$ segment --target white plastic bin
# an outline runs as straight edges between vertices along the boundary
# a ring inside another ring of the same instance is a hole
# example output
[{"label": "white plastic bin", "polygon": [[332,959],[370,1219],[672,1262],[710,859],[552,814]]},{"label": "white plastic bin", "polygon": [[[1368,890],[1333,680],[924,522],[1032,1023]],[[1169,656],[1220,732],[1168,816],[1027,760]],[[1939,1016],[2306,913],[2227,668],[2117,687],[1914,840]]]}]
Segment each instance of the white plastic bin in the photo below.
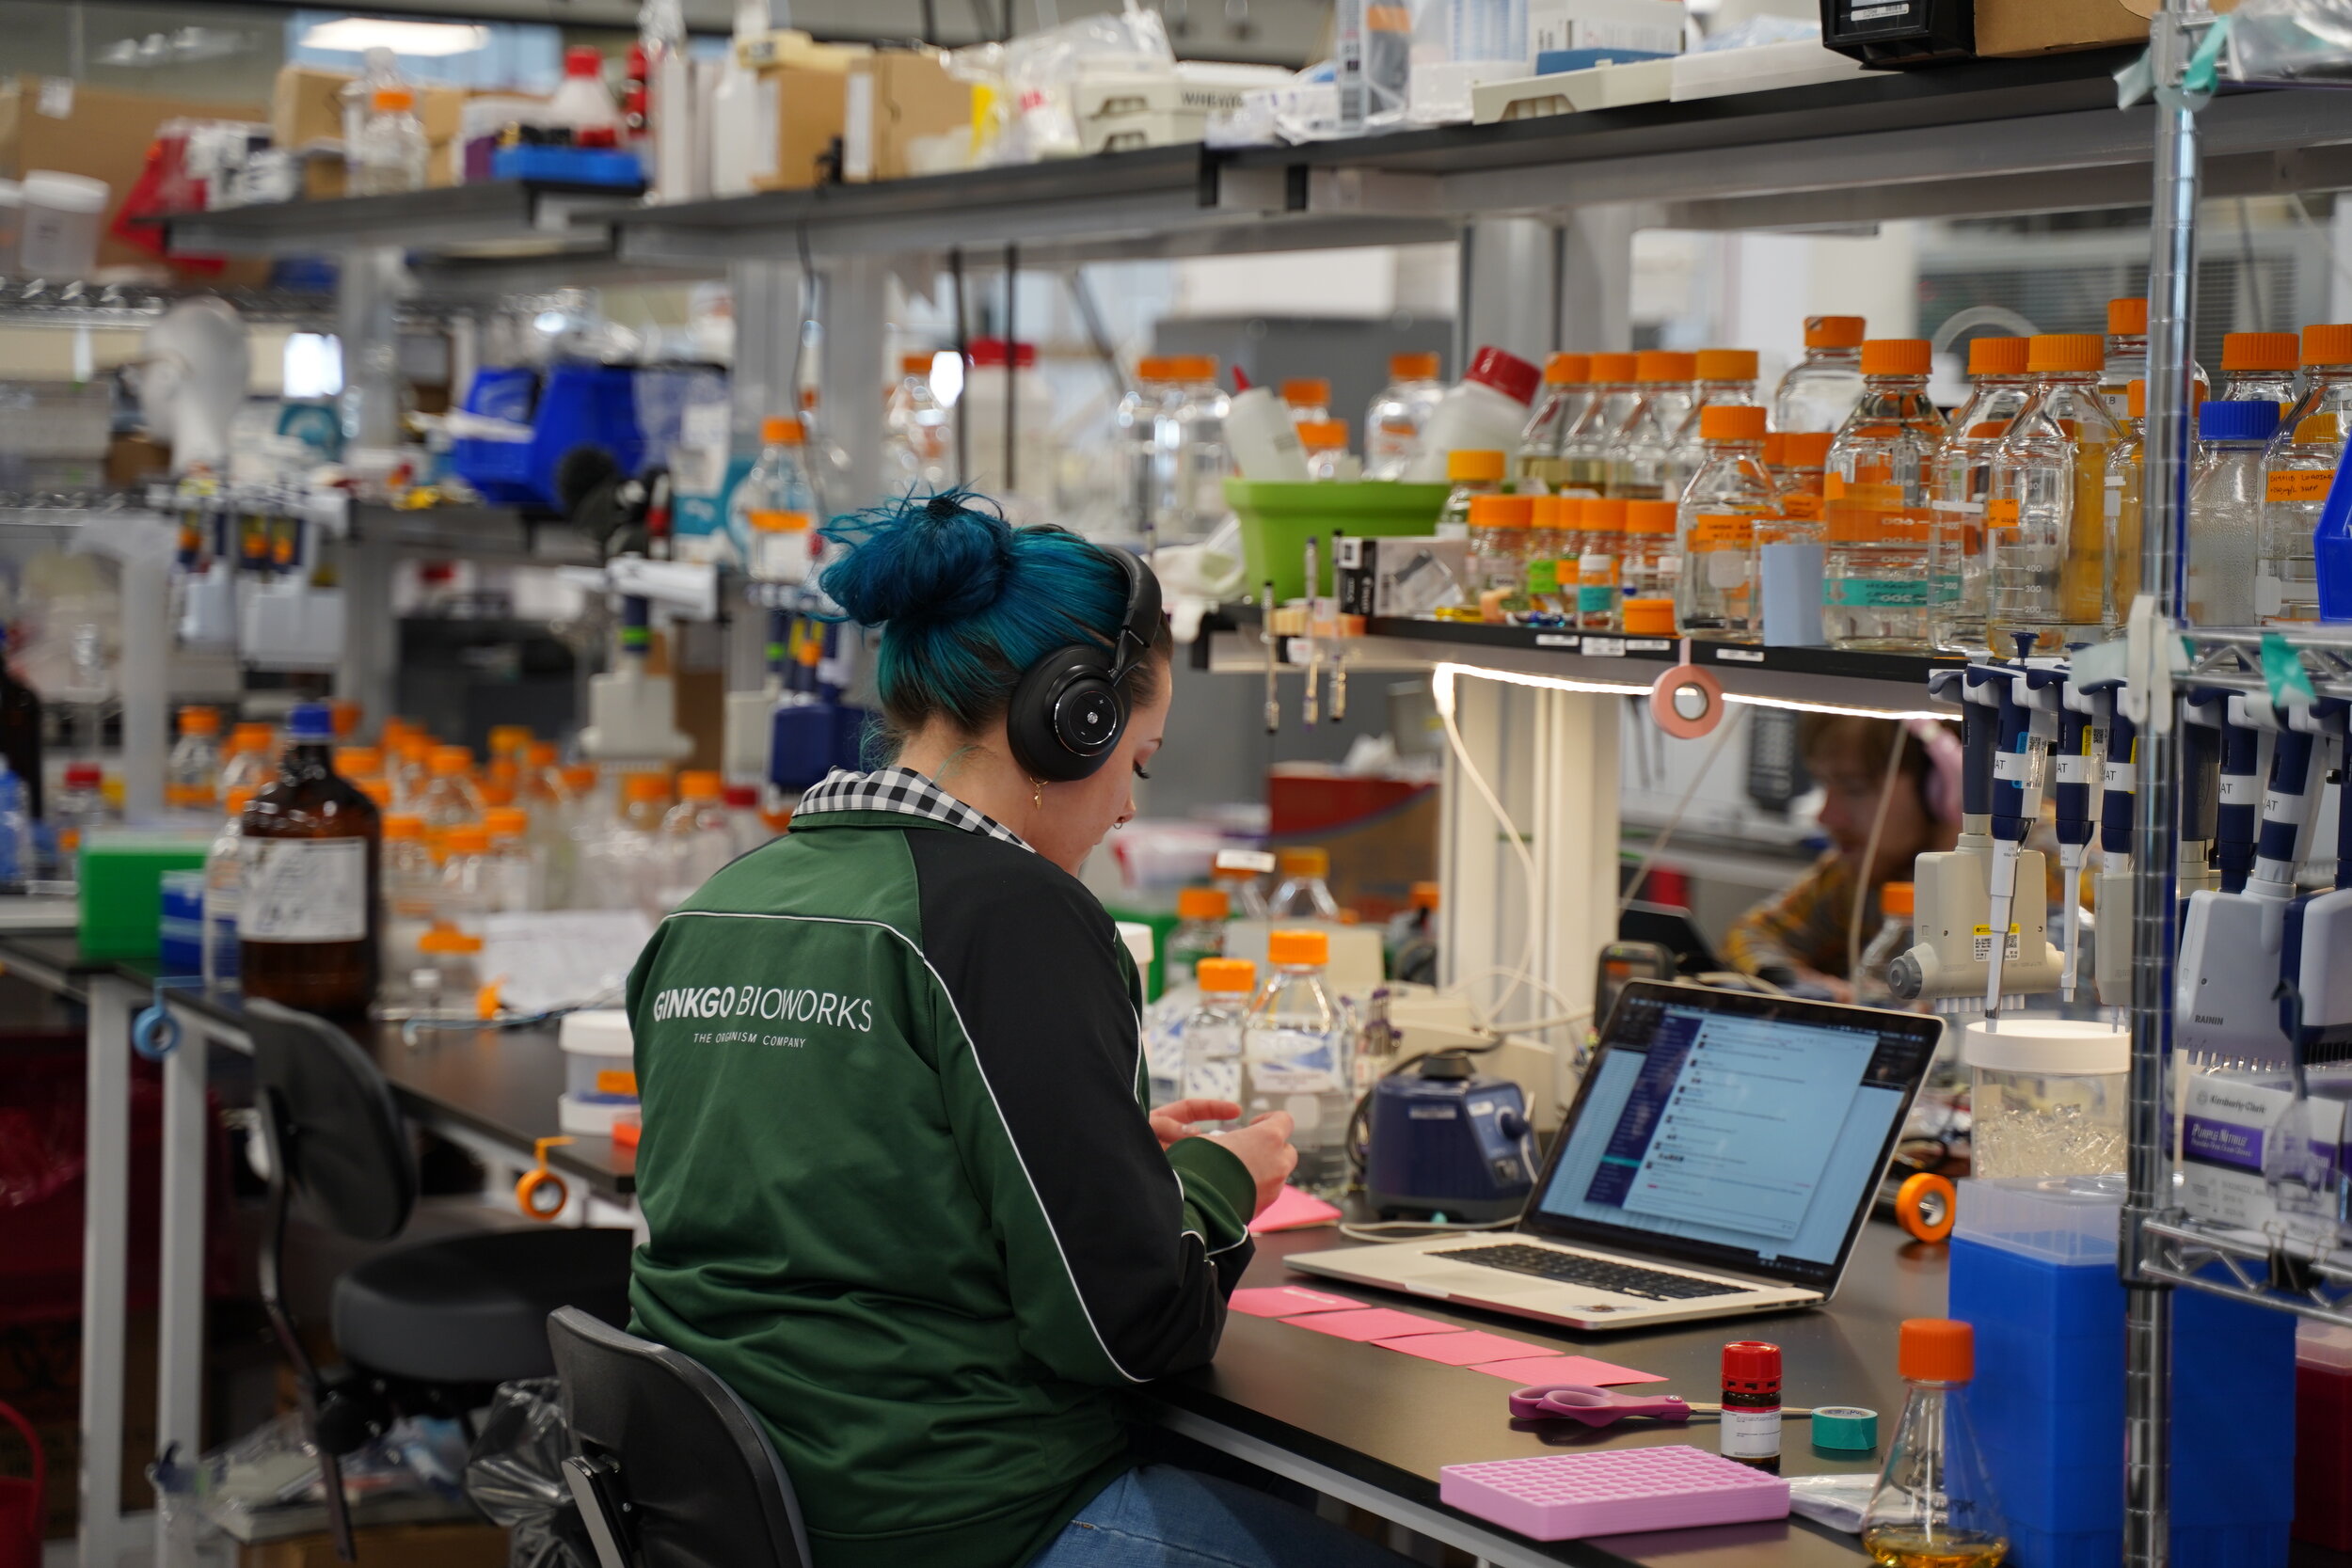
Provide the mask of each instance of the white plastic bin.
[{"label": "white plastic bin", "polygon": [[559,1102],[559,1122],[564,1133],[610,1136],[617,1117],[637,1116],[639,1104],[633,1069],[633,1047],[627,1012],[612,1009],[573,1012],[561,1021],[558,1042],[566,1055],[567,1086]]},{"label": "white plastic bin", "polygon": [[2092,1022],[2009,1016],[1992,1030],[1981,1021],[1966,1025],[1961,1054],[1972,1072],[1973,1170],[1978,1178],[1994,1179],[2106,1175],[2124,1169],[2129,1032]]},{"label": "white plastic bin", "polygon": [[62,279],[81,278],[95,271],[101,230],[111,190],[106,182],[51,170],[31,170],[25,175],[21,187],[23,217],[21,243],[21,270],[33,276]]}]

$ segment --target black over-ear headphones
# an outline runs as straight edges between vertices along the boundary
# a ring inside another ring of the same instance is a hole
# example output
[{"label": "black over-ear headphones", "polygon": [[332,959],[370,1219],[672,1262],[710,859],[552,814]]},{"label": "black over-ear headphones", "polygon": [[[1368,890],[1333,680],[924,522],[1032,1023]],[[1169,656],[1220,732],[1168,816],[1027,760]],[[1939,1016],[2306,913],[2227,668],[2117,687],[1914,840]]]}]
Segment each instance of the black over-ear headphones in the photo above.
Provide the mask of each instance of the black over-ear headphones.
[{"label": "black over-ear headphones", "polygon": [[1124,549],[1096,547],[1125,573],[1129,588],[1118,639],[1108,646],[1088,641],[1057,648],[1025,669],[1012,691],[1007,713],[1008,740],[1018,767],[1039,782],[1075,782],[1097,772],[1121,737],[1130,716],[1120,683],[1149,654],[1156,639],[1162,609],[1161,587],[1149,566]]}]

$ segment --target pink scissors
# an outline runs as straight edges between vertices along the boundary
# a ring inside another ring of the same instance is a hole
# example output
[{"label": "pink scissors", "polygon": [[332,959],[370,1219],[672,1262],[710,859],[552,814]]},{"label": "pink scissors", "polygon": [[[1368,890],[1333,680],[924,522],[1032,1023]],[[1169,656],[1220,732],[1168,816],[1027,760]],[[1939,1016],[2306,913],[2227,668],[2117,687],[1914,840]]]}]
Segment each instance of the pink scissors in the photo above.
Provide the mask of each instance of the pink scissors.
[{"label": "pink scissors", "polygon": [[[1519,1419],[1568,1418],[1597,1429],[1632,1416],[1674,1422],[1687,1421],[1692,1415],[1720,1415],[1723,1406],[1713,1403],[1693,1403],[1667,1394],[1633,1395],[1587,1385],[1540,1385],[1518,1388],[1509,1396],[1510,1414]],[[1782,1409],[1783,1417],[1809,1417],[1811,1409]]]}]

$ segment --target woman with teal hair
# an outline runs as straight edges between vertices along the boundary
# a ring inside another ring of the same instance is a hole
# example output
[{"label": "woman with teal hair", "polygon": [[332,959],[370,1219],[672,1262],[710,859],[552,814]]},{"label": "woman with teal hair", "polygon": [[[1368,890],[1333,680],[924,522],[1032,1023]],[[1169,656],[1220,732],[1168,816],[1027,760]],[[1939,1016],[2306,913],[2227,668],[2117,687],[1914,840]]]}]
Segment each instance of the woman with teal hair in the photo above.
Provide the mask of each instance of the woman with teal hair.
[{"label": "woman with teal hair", "polygon": [[1136,1455],[1128,1444],[1129,1390],[1210,1361],[1251,1247],[1247,1227],[1295,1164],[1286,1115],[1208,1134],[1196,1125],[1238,1117],[1233,1103],[1192,1100],[1146,1115],[1137,974],[1107,914],[1074,875],[1106,831],[1135,815],[1133,786],[1160,751],[1170,697],[1168,634],[1149,568],[1057,528],[1014,529],[976,499],[958,493],[906,500],[826,528],[842,553],[820,582],[852,622],[881,628],[876,681],[890,767],[831,776],[803,795],[787,835],[734,862],[660,925],[631,974],[628,996],[644,1125],[635,1172],[647,1230],[631,1283],[634,1327],[703,1361],[758,1412],[799,1496],[817,1568],[1392,1568],[1402,1560],[1262,1492]]}]

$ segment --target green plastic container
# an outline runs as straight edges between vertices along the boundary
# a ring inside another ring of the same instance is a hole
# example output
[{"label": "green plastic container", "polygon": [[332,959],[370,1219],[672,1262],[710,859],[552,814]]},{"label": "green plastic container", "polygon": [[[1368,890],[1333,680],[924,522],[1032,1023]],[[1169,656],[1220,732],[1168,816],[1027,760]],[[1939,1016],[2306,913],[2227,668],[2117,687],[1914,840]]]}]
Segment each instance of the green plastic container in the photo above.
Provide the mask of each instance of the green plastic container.
[{"label": "green plastic container", "polygon": [[210,838],[133,830],[94,832],[78,851],[79,945],[85,957],[103,958],[151,958],[158,954],[161,918],[160,883],[165,872],[204,868]]},{"label": "green plastic container", "polygon": [[1229,478],[1225,483],[1225,497],[1239,517],[1247,574],[1244,595],[1254,600],[1270,578],[1278,601],[1305,597],[1304,547],[1310,535],[1320,538],[1319,562],[1323,576],[1317,593],[1333,593],[1331,536],[1335,531],[1353,536],[1405,537],[1431,534],[1450,489],[1446,484],[1411,484],[1386,481],[1285,483],[1254,483]]}]

